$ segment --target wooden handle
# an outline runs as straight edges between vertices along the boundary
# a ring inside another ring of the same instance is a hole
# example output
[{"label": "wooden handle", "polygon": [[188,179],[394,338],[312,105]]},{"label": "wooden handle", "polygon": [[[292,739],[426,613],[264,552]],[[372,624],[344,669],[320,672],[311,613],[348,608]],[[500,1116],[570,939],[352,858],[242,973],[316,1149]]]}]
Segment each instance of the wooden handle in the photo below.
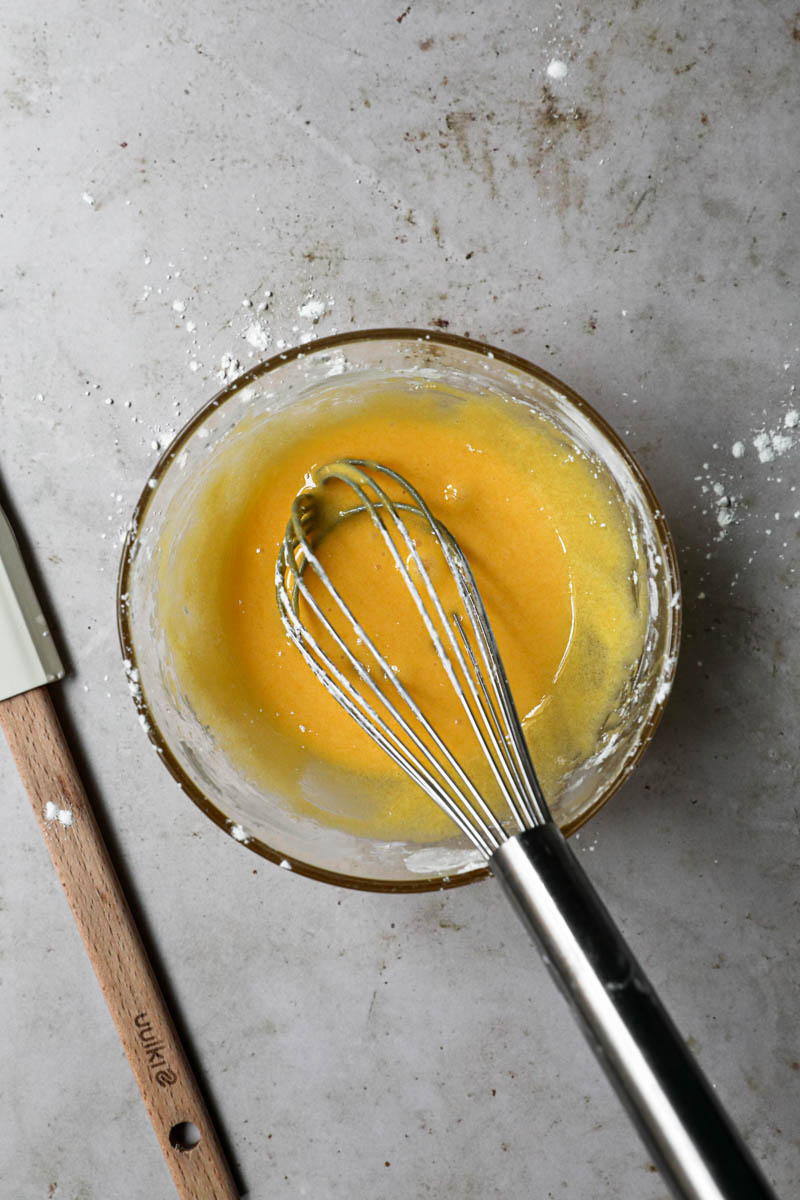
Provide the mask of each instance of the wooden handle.
[{"label": "wooden handle", "polygon": [[[235,1200],[239,1194],[203,1099],[184,1052],[115,871],[46,688],[41,687],[0,702],[0,720],[51,855],[179,1194],[187,1200]],[[186,1125],[194,1125],[201,1137],[195,1146],[187,1148],[193,1137]]]}]

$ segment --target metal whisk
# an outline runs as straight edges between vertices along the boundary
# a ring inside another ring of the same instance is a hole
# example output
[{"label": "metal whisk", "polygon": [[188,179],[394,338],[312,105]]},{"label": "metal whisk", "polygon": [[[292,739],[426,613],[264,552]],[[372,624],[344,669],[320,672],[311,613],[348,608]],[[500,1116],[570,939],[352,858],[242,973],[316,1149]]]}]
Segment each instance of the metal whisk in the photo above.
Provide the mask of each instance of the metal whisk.
[{"label": "metal whisk", "polygon": [[[366,460],[339,460],[314,471],[312,488],[297,496],[275,567],[278,608],[287,632],[316,676],[349,714],[458,826],[485,858],[538,945],[544,961],[571,1004],[593,1048],[675,1196],[688,1200],[766,1200],[774,1196],[550,814],[535,772],[487,614],[467,559],[458,544],[410,483],[388,468]],[[490,768],[491,786],[478,786],[343,596],[331,577],[333,569],[358,581],[364,565],[333,554],[330,570],[322,563],[323,540],[351,520],[368,520],[401,578]],[[433,573],[442,574],[446,587],[434,585]]]}]

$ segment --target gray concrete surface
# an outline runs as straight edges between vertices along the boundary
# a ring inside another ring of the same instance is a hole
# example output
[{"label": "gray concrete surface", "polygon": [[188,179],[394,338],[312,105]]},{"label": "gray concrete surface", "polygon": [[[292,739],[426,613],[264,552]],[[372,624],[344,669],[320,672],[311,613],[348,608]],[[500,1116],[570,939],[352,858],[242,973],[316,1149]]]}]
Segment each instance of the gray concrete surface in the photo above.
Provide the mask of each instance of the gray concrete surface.
[{"label": "gray concrete surface", "polygon": [[[688,613],[679,679],[664,723],[640,770],[577,842],[585,863],[782,1198],[800,1195],[800,1046],[798,1036],[798,563],[800,439],[791,424],[800,364],[798,301],[798,74],[800,23],[793,4],[561,3],[276,3],[6,0],[1,17],[0,470],[3,492],[37,565],[72,671],[59,696],[98,804],[206,1080],[243,1183],[252,1197],[663,1199],[666,1191],[520,929],[491,884],[416,898],[347,893],[278,871],[226,837],[183,797],[149,750],[126,691],[113,620],[120,532],[161,445],[218,387],[226,355],[241,364],[306,336],[385,324],[445,325],[529,356],[577,388],[621,431],[651,477],[677,537]],[[0,745],[4,829],[0,841],[0,1192],[13,1200],[167,1200],[173,1186],[5,746]],[[298,312],[311,295],[328,303],[316,325]]]}]

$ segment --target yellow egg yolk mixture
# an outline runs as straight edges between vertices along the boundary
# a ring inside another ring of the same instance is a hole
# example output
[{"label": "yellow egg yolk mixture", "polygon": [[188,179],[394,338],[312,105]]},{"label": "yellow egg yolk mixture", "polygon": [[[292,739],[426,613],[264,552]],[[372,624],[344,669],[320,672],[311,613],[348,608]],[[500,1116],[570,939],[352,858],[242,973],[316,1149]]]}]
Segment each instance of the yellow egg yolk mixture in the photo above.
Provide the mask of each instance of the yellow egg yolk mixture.
[{"label": "yellow egg yolk mixture", "polygon": [[[191,518],[167,524],[160,549],[158,612],[179,691],[241,772],[302,816],[373,839],[430,842],[454,835],[454,826],[330,697],[286,636],[276,608],[274,569],[293,501],[316,467],[340,458],[365,458],[388,466],[409,480],[458,541],[470,562],[488,613],[540,780],[551,801],[571,771],[591,756],[640,658],[646,622],[639,580],[645,571],[634,547],[623,502],[599,464],[579,452],[554,425],[525,406],[491,395],[453,393],[431,384],[372,388],[342,386],[264,419],[246,418],[216,448],[192,497]],[[456,755],[481,780],[480,750],[459,710],[398,572],[368,521],[356,518],[325,546],[326,564],[361,622]]]}]

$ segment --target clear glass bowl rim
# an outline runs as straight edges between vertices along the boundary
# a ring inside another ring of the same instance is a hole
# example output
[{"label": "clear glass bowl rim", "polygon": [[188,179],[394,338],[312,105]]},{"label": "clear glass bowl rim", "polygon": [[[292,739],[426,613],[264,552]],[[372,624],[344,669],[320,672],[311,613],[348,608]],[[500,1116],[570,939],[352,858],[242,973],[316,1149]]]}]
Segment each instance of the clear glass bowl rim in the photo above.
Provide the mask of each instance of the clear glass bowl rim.
[{"label": "clear glass bowl rim", "polygon": [[[666,685],[641,730],[636,749],[622,770],[589,808],[562,830],[569,837],[592,818],[630,776],[653,737],[665,709],[676,668],[682,623],[682,601],[676,551],[662,509],[644,472],[617,433],[593,407],[565,383],[541,367],[513,353],[487,343],[445,332],[402,326],[349,331],[295,346],[263,360],[228,384],[200,408],[181,429],[149,475],[130,520],[122,552],[117,585],[117,622],[120,645],[128,672],[137,669],[137,659],[126,598],[131,567],[131,554],[159,485],[173,461],[206,418],[253,381],[298,359],[362,342],[421,341],[453,347],[505,363],[563,395],[609,441],[624,460],[645,499],[665,554],[664,566],[672,595],[678,599],[673,605],[670,639],[663,656],[667,667],[662,683]],[[466,885],[488,876],[488,868],[481,868],[458,875],[389,882],[333,872],[282,854],[254,836],[246,841],[247,848],[278,865],[289,865],[294,872],[327,883],[362,891],[385,892],[425,892]],[[230,836],[231,821],[184,772],[156,722],[142,687],[132,696],[140,716],[144,716],[149,737],[166,768],[196,806]]]}]

